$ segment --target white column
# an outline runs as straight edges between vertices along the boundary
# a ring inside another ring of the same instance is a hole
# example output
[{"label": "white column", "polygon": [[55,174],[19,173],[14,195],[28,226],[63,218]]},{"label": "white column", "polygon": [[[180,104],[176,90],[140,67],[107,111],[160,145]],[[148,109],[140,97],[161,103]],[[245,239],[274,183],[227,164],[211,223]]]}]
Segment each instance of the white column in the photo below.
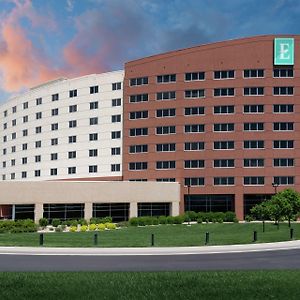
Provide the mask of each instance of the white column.
[{"label": "white column", "polygon": [[171,216],[175,216],[179,215],[179,202],[171,202]]},{"label": "white column", "polygon": [[34,222],[38,224],[39,221],[42,217],[43,219],[43,203],[37,203],[35,204],[34,215]]},{"label": "white column", "polygon": [[130,202],[129,214],[129,218],[136,217],[138,216],[138,213],[137,202]]},{"label": "white column", "polygon": [[15,204],[13,204],[12,207],[12,220],[15,220]]},{"label": "white column", "polygon": [[89,202],[86,202],[84,208],[84,219],[88,221],[93,217],[93,203]]}]

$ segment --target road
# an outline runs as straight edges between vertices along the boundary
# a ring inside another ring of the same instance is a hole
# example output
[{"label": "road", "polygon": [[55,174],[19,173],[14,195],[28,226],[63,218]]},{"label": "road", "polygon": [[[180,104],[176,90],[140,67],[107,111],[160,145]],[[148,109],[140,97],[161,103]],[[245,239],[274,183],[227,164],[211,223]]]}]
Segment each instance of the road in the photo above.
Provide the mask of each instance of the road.
[{"label": "road", "polygon": [[225,246],[190,247],[174,248],[40,248],[18,247],[0,247],[0,271],[164,271],[187,270],[230,270],[273,269],[300,269],[300,241],[292,241],[278,243],[260,244]]}]

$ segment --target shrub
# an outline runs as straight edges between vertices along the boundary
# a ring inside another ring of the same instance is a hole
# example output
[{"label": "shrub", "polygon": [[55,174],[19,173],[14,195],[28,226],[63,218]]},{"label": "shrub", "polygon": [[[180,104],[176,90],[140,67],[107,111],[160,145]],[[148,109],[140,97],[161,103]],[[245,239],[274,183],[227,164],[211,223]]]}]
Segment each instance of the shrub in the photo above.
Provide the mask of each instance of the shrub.
[{"label": "shrub", "polygon": [[77,227],[78,223],[78,220],[71,220],[70,225],[70,226]]},{"label": "shrub", "polygon": [[136,217],[134,217],[129,220],[129,224],[132,226],[138,226],[138,218]]},{"label": "shrub", "polygon": [[159,216],[158,219],[159,224],[167,224],[167,217],[165,216]]},{"label": "shrub", "polygon": [[167,224],[174,224],[174,217],[172,216],[167,216],[166,220],[167,218]]},{"label": "shrub", "polygon": [[127,221],[123,221],[118,223],[118,227],[127,227],[131,224]]},{"label": "shrub", "polygon": [[152,217],[152,225],[159,225],[159,221],[157,217]]},{"label": "shrub", "polygon": [[83,218],[82,218],[78,220],[78,224],[83,225],[88,225],[88,222]]},{"label": "shrub", "polygon": [[99,224],[98,225],[98,229],[101,231],[105,230],[106,227],[105,224],[101,223]]},{"label": "shrub", "polygon": [[224,222],[236,222],[236,214],[234,212],[228,211],[225,213],[224,220]]},{"label": "shrub", "polygon": [[174,218],[173,216],[174,224],[182,224],[184,221],[184,216],[175,216]]},{"label": "shrub", "polygon": [[61,220],[57,218],[52,219],[52,223],[51,221],[52,226],[57,227],[59,225],[61,225]]},{"label": "shrub", "polygon": [[66,229],[66,225],[62,224],[64,225],[60,225],[61,230],[64,231]]},{"label": "shrub", "polygon": [[112,222],[112,218],[110,217],[96,218],[94,217],[90,219],[90,224],[98,224],[103,223],[101,224],[110,223]]},{"label": "shrub", "polygon": [[250,222],[254,220],[254,218],[250,215],[246,215],[245,217],[245,221],[248,222]]},{"label": "shrub", "polygon": [[97,225],[95,224],[90,224],[89,227],[90,232],[91,231],[95,231],[97,229]]},{"label": "shrub", "polygon": [[42,227],[46,227],[48,224],[48,219],[44,218],[40,218],[42,219],[39,219],[39,225]]},{"label": "shrub", "polygon": [[86,232],[88,228],[88,226],[86,225],[81,225],[80,230],[82,232]]},{"label": "shrub", "polygon": [[184,216],[184,220],[185,222],[190,221],[196,221],[198,217],[198,214],[196,212],[192,211],[188,211],[186,212],[185,212]]},{"label": "shrub", "polygon": [[202,224],[203,222],[202,218],[198,218],[197,221],[197,223]]},{"label": "shrub", "polygon": [[60,227],[55,227],[55,232],[62,232],[64,230]]},{"label": "shrub", "polygon": [[106,228],[110,230],[112,230],[116,229],[116,225],[113,223],[105,223]]},{"label": "shrub", "polygon": [[76,232],[77,230],[77,226],[71,226],[69,229],[70,232]]}]

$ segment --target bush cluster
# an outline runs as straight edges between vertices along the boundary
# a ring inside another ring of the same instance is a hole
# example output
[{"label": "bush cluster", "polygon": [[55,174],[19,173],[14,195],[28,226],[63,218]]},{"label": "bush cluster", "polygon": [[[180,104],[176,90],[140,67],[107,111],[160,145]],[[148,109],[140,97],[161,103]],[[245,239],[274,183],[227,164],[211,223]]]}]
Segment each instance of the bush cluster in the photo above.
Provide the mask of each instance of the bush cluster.
[{"label": "bush cluster", "polygon": [[90,220],[90,224],[99,224],[112,223],[112,218],[110,217],[105,217],[101,218],[91,218]]},{"label": "bush cluster", "polygon": [[24,220],[15,220],[17,221],[10,220],[6,220],[0,221],[0,233],[9,233],[7,232],[14,233],[35,232],[37,231],[37,226],[32,219],[26,219]]}]

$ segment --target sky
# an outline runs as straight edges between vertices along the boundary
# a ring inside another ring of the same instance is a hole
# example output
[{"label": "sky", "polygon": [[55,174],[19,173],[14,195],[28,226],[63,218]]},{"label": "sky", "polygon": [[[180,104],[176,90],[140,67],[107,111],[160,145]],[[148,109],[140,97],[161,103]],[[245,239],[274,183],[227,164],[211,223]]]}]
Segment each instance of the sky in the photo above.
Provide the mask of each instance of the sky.
[{"label": "sky", "polygon": [[17,94],[24,92],[29,88],[44,82],[61,77],[71,78],[93,73],[99,73],[116,70],[123,69],[124,62],[167,51],[213,42],[249,36],[268,34],[300,34],[300,0],[294,0],[0,0],[0,103]]}]

